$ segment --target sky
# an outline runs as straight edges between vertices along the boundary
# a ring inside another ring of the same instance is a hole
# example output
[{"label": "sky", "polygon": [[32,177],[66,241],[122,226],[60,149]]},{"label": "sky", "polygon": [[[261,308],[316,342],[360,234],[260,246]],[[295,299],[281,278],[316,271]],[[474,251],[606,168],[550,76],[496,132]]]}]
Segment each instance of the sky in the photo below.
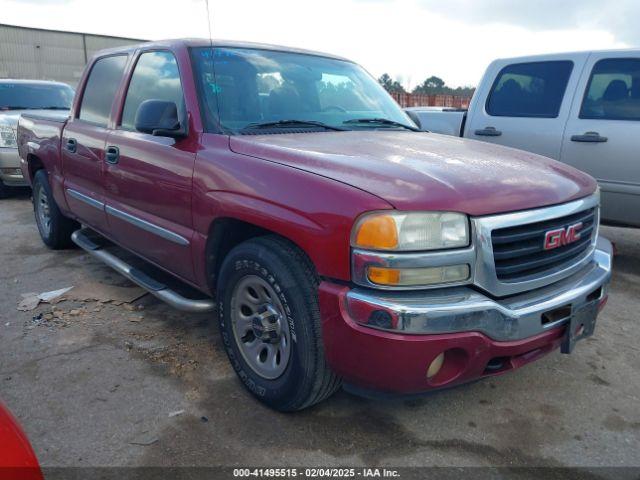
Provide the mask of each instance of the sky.
[{"label": "sky", "polygon": [[[487,65],[496,58],[566,51],[640,47],[640,31],[636,23],[640,16],[640,0],[321,0],[210,0],[213,38],[253,41],[305,48],[337,54],[355,60],[377,77],[386,72],[410,89],[432,74],[441,77],[452,87],[477,85]],[[190,37],[209,37],[209,28],[204,0],[0,0],[0,23],[147,39]]]}]

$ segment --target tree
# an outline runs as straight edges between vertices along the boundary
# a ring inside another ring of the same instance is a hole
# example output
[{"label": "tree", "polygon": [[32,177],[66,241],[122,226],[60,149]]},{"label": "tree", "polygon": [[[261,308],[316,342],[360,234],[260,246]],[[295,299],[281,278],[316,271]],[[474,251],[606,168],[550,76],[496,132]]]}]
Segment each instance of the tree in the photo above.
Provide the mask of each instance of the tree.
[{"label": "tree", "polygon": [[404,88],[396,79],[395,81],[385,72],[378,80],[378,81],[388,92],[393,93],[406,93]]},{"label": "tree", "polygon": [[422,84],[418,85],[413,91],[413,93],[430,94],[435,94],[444,93],[443,91],[445,88],[445,82],[440,78],[436,76],[431,76],[425,80]]},{"label": "tree", "polygon": [[413,89],[412,93],[417,94],[427,94],[431,95],[438,94],[443,94],[460,96],[469,97],[473,95],[475,88],[471,87],[462,87],[452,88],[447,86],[444,80],[436,76],[430,76],[419,85]]}]

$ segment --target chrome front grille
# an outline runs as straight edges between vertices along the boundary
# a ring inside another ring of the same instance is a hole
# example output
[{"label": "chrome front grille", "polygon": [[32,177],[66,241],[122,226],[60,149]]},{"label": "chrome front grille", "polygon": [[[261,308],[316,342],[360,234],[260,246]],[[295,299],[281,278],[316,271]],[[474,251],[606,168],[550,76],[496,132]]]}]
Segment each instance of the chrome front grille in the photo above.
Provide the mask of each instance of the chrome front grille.
[{"label": "chrome front grille", "polygon": [[[541,275],[571,263],[582,256],[589,248],[592,242],[592,238],[596,230],[596,212],[594,208],[563,217],[530,224],[499,229],[492,232],[492,241],[496,275],[499,281],[514,282],[521,281]],[[563,230],[575,224],[582,224],[578,232],[579,238],[573,242],[552,249],[544,250],[546,232]]]},{"label": "chrome front grille", "polygon": [[[598,232],[599,214],[599,196],[596,194],[568,203],[537,209],[497,215],[473,218],[472,222],[476,251],[476,266],[472,283],[496,297],[507,296],[537,289],[563,279],[575,273],[592,261]],[[580,236],[576,241],[545,251],[544,244],[546,232],[568,227],[581,222],[583,227],[579,230]]]}]

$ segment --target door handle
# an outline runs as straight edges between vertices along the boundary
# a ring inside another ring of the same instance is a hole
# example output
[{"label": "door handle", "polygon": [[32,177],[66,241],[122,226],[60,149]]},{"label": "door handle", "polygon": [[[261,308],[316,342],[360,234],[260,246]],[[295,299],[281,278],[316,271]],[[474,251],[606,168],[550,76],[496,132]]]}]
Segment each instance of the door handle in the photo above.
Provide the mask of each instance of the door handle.
[{"label": "door handle", "polygon": [[119,161],[119,148],[115,146],[108,146],[105,151],[105,161],[108,163],[113,164],[117,164]]},{"label": "door handle", "polygon": [[573,135],[570,140],[576,142],[593,143],[600,143],[607,142],[609,138],[601,136],[598,132],[587,132],[582,135]]},{"label": "door handle", "polygon": [[498,130],[497,131],[495,127],[488,127],[481,129],[475,130],[474,134],[478,136],[487,136],[494,137],[501,136],[502,132]]},{"label": "door handle", "polygon": [[73,138],[68,138],[66,142],[66,148],[69,152],[74,153],[76,153],[77,149],[77,140]]}]

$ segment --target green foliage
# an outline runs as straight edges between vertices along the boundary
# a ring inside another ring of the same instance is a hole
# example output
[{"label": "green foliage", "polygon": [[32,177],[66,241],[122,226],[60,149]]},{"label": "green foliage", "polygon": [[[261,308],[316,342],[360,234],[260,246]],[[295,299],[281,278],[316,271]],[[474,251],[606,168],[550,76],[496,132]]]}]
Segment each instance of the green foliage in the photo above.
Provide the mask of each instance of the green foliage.
[{"label": "green foliage", "polygon": [[462,87],[452,88],[447,86],[444,80],[436,76],[432,76],[423,81],[424,82],[413,89],[412,93],[417,94],[427,94],[431,95],[438,94],[442,94],[460,96],[469,97],[473,95],[475,88],[473,87]]},{"label": "green foliage", "polygon": [[385,73],[377,80],[388,92],[393,93],[406,93],[404,87],[397,81],[392,80],[390,76],[386,73]]},{"label": "green foliage", "polygon": [[[411,93],[416,94],[427,94],[431,95],[438,94],[452,95],[466,97],[471,97],[475,91],[475,87],[460,87],[454,88],[447,86],[444,80],[436,76],[430,76],[419,85],[414,88]],[[385,73],[377,80],[389,93],[406,93],[406,91],[400,82],[391,78],[389,74]]]}]

